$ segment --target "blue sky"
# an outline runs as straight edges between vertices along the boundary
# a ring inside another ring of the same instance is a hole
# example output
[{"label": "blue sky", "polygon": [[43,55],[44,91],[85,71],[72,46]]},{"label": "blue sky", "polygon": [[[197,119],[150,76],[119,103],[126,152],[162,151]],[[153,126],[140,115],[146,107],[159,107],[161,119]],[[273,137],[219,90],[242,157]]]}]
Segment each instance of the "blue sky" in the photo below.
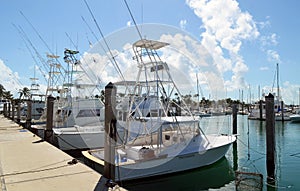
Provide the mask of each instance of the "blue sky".
[{"label": "blue sky", "polygon": [[[296,0],[282,1],[260,0],[244,1],[222,0],[192,0],[182,1],[166,0],[162,1],[126,0],[138,24],[149,23],[156,23],[169,25],[181,28],[190,34],[204,45],[218,63],[218,67],[223,76],[228,96],[238,100],[240,90],[245,91],[244,96],[249,98],[249,89],[251,89],[251,96],[253,100],[258,98],[258,85],[262,91],[268,92],[272,87],[276,64],[279,63],[280,71],[280,84],[283,100],[287,103],[294,103],[298,105],[300,81],[298,76],[300,55],[298,51],[300,28],[298,27],[300,14],[298,10],[300,2]],[[31,0],[1,1],[0,12],[1,33],[0,38],[0,72],[4,75],[0,75],[0,82],[8,91],[17,92],[21,87],[30,86],[31,82],[28,78],[33,77],[35,63],[32,57],[38,56],[34,52],[33,47],[46,59],[46,53],[52,52],[63,57],[64,48],[75,49],[74,42],[81,54],[89,50],[89,43],[95,44],[96,40],[82,18],[83,17],[99,39],[101,38],[83,0],[70,1],[46,0],[41,1]],[[87,0],[105,36],[130,25],[132,21],[123,0],[98,1],[94,0]],[[24,39],[24,35],[29,39],[33,46],[28,48],[28,43]],[[38,71],[36,75],[40,78],[40,83],[45,83]],[[33,51],[33,56],[29,53]]]}]

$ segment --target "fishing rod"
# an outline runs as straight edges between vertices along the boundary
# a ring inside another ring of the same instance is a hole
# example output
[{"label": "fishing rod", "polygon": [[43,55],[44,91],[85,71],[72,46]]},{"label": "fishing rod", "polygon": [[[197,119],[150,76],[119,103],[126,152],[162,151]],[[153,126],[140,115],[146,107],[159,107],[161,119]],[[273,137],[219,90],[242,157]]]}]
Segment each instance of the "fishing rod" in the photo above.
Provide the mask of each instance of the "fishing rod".
[{"label": "fishing rod", "polygon": [[[44,68],[44,70],[52,72],[50,70],[50,65],[49,67],[48,62],[44,60],[44,59],[39,53],[29,38],[25,32],[22,28],[21,26],[17,27],[13,24],[14,26],[20,34],[25,43],[25,46],[27,43],[27,45],[29,44],[34,51],[38,58],[42,64],[42,65]],[[61,79],[61,76],[55,76],[54,80],[57,82],[60,82],[64,79]],[[40,68],[40,66],[39,69],[46,79],[46,77],[47,76]],[[48,58],[52,57],[52,55],[47,55]],[[46,81],[48,81],[47,78]]]},{"label": "fishing rod", "polygon": [[[55,55],[51,49],[50,49],[48,45],[37,30],[29,20],[24,14],[21,10],[20,13],[24,18],[26,21],[31,27],[37,35],[39,38],[43,43],[46,47],[50,53],[51,55]],[[65,72],[66,72],[66,68],[65,70],[62,64],[61,64],[57,58],[55,58],[56,62],[58,62],[63,70]]]},{"label": "fishing rod", "polygon": [[128,10],[132,20],[134,23],[136,29],[141,40],[143,39],[140,31],[137,26],[137,24],[130,9],[128,4],[126,0],[124,0],[125,6],[126,4],[127,10]]},{"label": "fishing rod", "polygon": [[50,53],[54,55],[54,54],[51,50],[48,45],[36,29],[26,16],[24,15],[22,11],[20,11],[20,13],[31,27],[37,35],[39,38],[43,43],[46,47]]},{"label": "fishing rod", "polygon": [[[87,22],[83,16],[81,16],[82,19],[87,26],[90,31],[95,39],[96,39],[97,43],[98,41],[101,48],[105,53],[107,52],[101,43],[100,43],[98,38],[94,32],[91,28],[89,24]],[[94,73],[93,70],[92,71],[88,64],[87,65],[88,67],[91,72]],[[95,73],[95,77],[99,79],[101,83],[101,81],[100,78],[96,76],[96,75]],[[113,62],[109,56],[108,55],[109,60],[113,63]],[[109,63],[106,63],[104,67],[105,68]],[[94,63],[96,63],[95,59],[93,59]],[[88,40],[90,44],[92,43]]]},{"label": "fishing rod", "polygon": [[[88,4],[86,0],[84,0],[85,4],[87,7],[89,11],[89,13],[90,13],[97,28],[100,33],[103,40],[110,55],[109,59],[111,60],[109,61],[113,61],[113,65],[122,79],[124,82],[125,80],[125,79],[120,69],[116,60],[115,61],[115,56],[113,55],[111,50],[105,38],[99,25],[98,24],[97,20],[96,20],[94,15]],[[106,52],[105,48],[104,51]]]},{"label": "fishing rod", "polygon": [[45,73],[41,68],[39,65],[40,65],[36,59],[36,58],[33,54],[33,53],[30,49],[27,43],[25,41],[24,43],[25,45],[32,58],[33,59],[35,64],[36,64],[38,69],[44,78],[44,79],[47,83],[47,78]]},{"label": "fishing rod", "polygon": [[29,44],[34,51],[41,63],[46,63],[42,56],[40,55],[33,44],[24,31],[21,26],[19,26],[17,27],[14,23],[13,25],[19,33],[24,42],[25,45],[31,56],[35,63],[39,66],[38,68],[41,73],[45,79],[47,81],[45,72],[42,70],[40,66],[42,66],[45,68],[43,69],[49,70],[49,67],[48,69],[46,64],[44,64],[40,65],[33,54],[33,53],[29,47]]}]

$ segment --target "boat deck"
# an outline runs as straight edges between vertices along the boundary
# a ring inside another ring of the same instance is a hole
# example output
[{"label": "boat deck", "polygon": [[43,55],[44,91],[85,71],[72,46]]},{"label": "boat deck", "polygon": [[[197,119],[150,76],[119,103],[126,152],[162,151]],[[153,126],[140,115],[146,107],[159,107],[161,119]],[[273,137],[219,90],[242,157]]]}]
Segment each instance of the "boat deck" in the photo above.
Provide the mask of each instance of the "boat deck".
[{"label": "boat deck", "polygon": [[[67,191],[82,191],[111,190],[111,188],[105,187],[106,179],[98,173],[50,144],[42,140],[37,136],[1,115],[0,116],[0,191],[36,191],[60,190]],[[118,190],[126,190],[122,188],[118,188]]]}]

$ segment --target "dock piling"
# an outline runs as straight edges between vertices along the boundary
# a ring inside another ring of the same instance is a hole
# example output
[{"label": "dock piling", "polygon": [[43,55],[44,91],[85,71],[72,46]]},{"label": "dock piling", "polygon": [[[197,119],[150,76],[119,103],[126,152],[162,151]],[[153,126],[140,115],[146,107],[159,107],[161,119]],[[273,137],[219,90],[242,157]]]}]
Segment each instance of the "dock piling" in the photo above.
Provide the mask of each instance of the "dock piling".
[{"label": "dock piling", "polygon": [[268,180],[272,180],[272,182],[275,178],[275,127],[274,129],[275,123],[274,103],[274,96],[271,94],[269,94],[269,95],[265,97],[266,103],[266,149],[267,154],[266,158],[267,172]]},{"label": "dock piling", "polygon": [[11,117],[12,121],[15,121],[15,102],[17,101],[13,100],[12,101],[12,116]]},{"label": "dock piling", "polygon": [[114,108],[116,104],[116,88],[113,83],[110,82],[105,88],[105,143],[104,148],[105,146],[104,161],[104,177],[105,177],[109,180],[115,180],[115,156],[116,136],[116,120],[114,110]]},{"label": "dock piling", "polygon": [[[232,108],[233,124],[232,134],[235,135],[237,135],[237,113],[238,109],[237,108],[237,104],[234,104]],[[237,150],[237,142],[236,140],[233,144],[233,168],[235,172],[238,168],[238,162],[236,161],[238,161],[237,157],[238,159]]]},{"label": "dock piling", "polygon": [[263,120],[263,102],[261,99],[259,102],[259,120]]},{"label": "dock piling", "polygon": [[11,103],[8,103],[8,113],[7,117],[10,118],[11,116]]},{"label": "dock piling", "polygon": [[284,103],[285,102],[281,101],[281,114],[282,122],[284,122]]},{"label": "dock piling", "polygon": [[17,102],[17,123],[20,124],[21,118],[21,103],[19,99]]},{"label": "dock piling", "polygon": [[5,117],[7,117],[7,109],[8,105],[9,104],[5,103],[3,109],[4,118]]},{"label": "dock piling", "polygon": [[234,104],[232,109],[233,123],[233,127],[232,134],[236,135],[237,133],[237,106],[238,105]]},{"label": "dock piling", "polygon": [[31,127],[32,113],[32,103],[29,99],[27,102],[27,110],[26,123],[25,127],[28,129],[32,128]]},{"label": "dock piling", "polygon": [[47,111],[46,128],[44,134],[44,140],[48,142],[52,143],[53,132],[52,128],[53,130],[53,111],[54,101],[54,97],[52,97],[51,95],[47,97]]}]

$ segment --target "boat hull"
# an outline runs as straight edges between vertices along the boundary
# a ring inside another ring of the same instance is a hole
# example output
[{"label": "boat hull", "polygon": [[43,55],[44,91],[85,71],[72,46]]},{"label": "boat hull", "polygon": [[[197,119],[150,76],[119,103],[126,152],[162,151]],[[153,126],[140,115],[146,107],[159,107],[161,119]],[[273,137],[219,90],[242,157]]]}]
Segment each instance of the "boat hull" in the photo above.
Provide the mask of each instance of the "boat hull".
[{"label": "boat hull", "polygon": [[[130,164],[116,166],[115,175],[115,181],[126,181],[151,177],[168,174],[181,172],[210,165],[216,162],[226,155],[226,153],[230,147],[232,142],[229,142],[226,144],[209,149],[204,152],[195,152],[186,154],[178,155],[174,157],[170,158],[166,157],[157,158],[152,160],[137,162]],[[83,154],[85,157],[85,163],[92,168],[101,173],[105,172],[104,171],[104,161],[96,157],[90,153],[94,151],[84,151]]]},{"label": "boat hull", "polygon": [[[71,131],[60,131],[54,130],[54,133],[55,137],[58,147],[62,150],[80,150],[93,149],[100,148],[104,147],[104,131],[99,131],[97,132],[93,131],[89,132]],[[69,128],[64,128],[67,129],[71,129]]]},{"label": "boat hull", "polygon": [[296,123],[300,123],[300,115],[298,114],[294,114],[296,115],[291,115],[290,118],[291,122]]},{"label": "boat hull", "polygon": [[[204,153],[193,153],[174,157],[173,159],[165,158],[157,160],[149,161],[148,164],[142,164],[142,167],[136,166],[119,167],[119,171],[116,172],[116,180],[120,181],[121,180],[130,180],[139,178],[143,178],[160,175],[180,172],[197,168],[207,166],[216,162],[224,157],[230,146],[231,145],[224,145],[224,146],[209,150]],[[143,166],[149,166],[149,168],[143,168]]]}]

